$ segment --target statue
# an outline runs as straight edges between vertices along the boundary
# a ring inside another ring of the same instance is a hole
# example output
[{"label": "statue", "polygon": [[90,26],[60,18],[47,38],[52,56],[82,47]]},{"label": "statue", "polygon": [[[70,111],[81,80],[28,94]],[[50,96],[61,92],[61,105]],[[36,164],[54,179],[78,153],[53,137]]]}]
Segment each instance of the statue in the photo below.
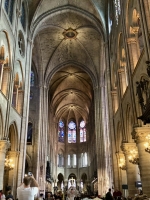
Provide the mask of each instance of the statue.
[{"label": "statue", "polygon": [[145,108],[143,95],[142,92],[143,84],[141,87],[141,83],[137,81],[136,84],[137,84],[136,89],[136,96],[137,94],[139,101],[140,106],[141,104],[142,113],[143,113]]},{"label": "statue", "polygon": [[150,78],[150,61],[146,61],[147,67],[147,73]]}]

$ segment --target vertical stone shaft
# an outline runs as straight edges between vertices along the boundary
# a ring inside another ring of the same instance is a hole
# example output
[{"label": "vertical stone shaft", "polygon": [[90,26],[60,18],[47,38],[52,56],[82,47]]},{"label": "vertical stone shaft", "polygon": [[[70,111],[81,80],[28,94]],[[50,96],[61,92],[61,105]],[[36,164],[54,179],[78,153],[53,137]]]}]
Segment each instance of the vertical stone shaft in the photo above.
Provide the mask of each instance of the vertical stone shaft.
[{"label": "vertical stone shaft", "polygon": [[135,132],[135,138],[137,145],[139,156],[139,161],[140,173],[142,185],[143,192],[149,196],[150,196],[150,192],[149,188],[150,182],[150,155],[149,153],[145,151],[145,146],[143,145],[147,142],[146,137],[150,132],[150,126],[148,125],[147,125],[143,127],[138,127],[134,128]]},{"label": "vertical stone shaft", "polygon": [[5,96],[6,95],[7,97],[7,91],[8,93],[7,89],[8,90],[9,79],[10,75],[10,67],[4,67],[3,70],[3,77],[2,82],[1,89]]},{"label": "vertical stone shaft", "polygon": [[127,179],[128,187],[128,191],[130,196],[134,196],[136,193],[136,191],[135,182],[140,180],[138,165],[132,164],[133,163],[129,162],[129,158],[130,152],[134,149],[136,149],[136,143],[123,143],[122,146],[123,151],[125,155],[126,165]]},{"label": "vertical stone shaft", "polygon": [[10,143],[6,140],[0,140],[0,186],[1,190],[3,187],[3,183],[4,169],[5,160],[6,152],[10,145]]},{"label": "vertical stone shaft", "polygon": [[128,38],[127,41],[129,47],[130,59],[132,71],[133,71],[137,63],[138,59],[138,55],[137,44],[135,38]]}]

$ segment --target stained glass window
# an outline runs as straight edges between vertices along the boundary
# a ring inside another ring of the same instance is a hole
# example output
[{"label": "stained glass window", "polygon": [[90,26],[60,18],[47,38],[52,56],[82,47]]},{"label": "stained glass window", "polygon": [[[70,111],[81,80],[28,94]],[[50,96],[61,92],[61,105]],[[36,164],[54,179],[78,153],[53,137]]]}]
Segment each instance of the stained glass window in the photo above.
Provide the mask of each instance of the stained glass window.
[{"label": "stained glass window", "polygon": [[25,30],[26,22],[26,18],[25,20],[26,17],[25,12],[25,8],[24,3],[22,3],[22,7],[21,16],[21,23],[24,30]]},{"label": "stained glass window", "polygon": [[120,1],[121,0],[114,0],[115,13],[115,17],[117,25],[118,25],[119,16],[121,12]]},{"label": "stained glass window", "polygon": [[9,1],[11,0],[5,0],[5,9],[8,15],[9,5]]},{"label": "stained glass window", "polygon": [[30,76],[30,86],[33,87],[34,85],[34,73],[35,72],[31,71]]},{"label": "stained glass window", "polygon": [[14,0],[10,0],[10,6],[9,17],[11,24],[12,22],[13,14],[13,10]]},{"label": "stained glass window", "polygon": [[8,15],[10,21],[12,24],[13,10],[14,0],[5,0],[5,9]]},{"label": "stained glass window", "polygon": [[76,143],[76,125],[72,120],[68,125],[68,143]]},{"label": "stained glass window", "polygon": [[58,141],[64,143],[64,124],[62,120],[59,121],[58,132]]},{"label": "stained glass window", "polygon": [[86,142],[86,132],[85,121],[81,121],[80,124],[80,142]]},{"label": "stained glass window", "polygon": [[33,126],[31,122],[29,122],[28,125],[27,139],[27,143],[28,145],[32,145],[32,134],[33,128],[32,130]]}]

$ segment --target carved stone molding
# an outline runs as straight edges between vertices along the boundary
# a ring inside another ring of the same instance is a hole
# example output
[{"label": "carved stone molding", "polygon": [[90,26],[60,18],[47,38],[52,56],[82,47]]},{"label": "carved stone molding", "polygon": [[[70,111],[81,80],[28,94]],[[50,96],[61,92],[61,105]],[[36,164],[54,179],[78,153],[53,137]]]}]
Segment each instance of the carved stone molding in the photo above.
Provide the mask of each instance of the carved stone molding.
[{"label": "carved stone molding", "polygon": [[127,38],[127,43],[129,44],[136,43],[136,39],[132,37],[133,38]]},{"label": "carved stone molding", "polygon": [[117,94],[117,90],[112,90],[111,92],[112,96],[116,96]]},{"label": "carved stone molding", "polygon": [[0,64],[3,65],[5,64],[5,60],[4,59],[0,59]]},{"label": "carved stone molding", "polygon": [[21,153],[18,151],[8,151],[8,156],[11,157],[16,157]]},{"label": "carved stone molding", "polygon": [[149,133],[150,135],[150,125],[146,125],[142,127],[135,127],[132,133],[132,138],[136,140],[134,141],[137,143],[145,142],[146,141],[146,137]]},{"label": "carved stone molding", "polygon": [[124,67],[122,67],[118,69],[118,73],[124,73],[125,71]]},{"label": "carved stone molding", "polygon": [[9,71],[10,73],[11,69],[10,67],[4,67],[3,70],[5,71]]},{"label": "carved stone molding", "polygon": [[124,153],[124,154],[128,155],[131,153],[129,152],[133,150],[137,150],[137,148],[136,143],[122,143],[121,148]]},{"label": "carved stone molding", "polygon": [[0,140],[0,152],[6,153],[7,150],[10,146],[10,142],[6,140]]}]

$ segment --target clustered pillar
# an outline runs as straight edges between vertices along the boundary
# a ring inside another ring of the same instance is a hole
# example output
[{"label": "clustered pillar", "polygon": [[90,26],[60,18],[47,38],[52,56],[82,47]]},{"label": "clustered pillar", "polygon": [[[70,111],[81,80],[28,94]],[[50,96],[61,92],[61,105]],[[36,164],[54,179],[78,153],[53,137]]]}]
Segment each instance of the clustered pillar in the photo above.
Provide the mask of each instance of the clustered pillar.
[{"label": "clustered pillar", "polygon": [[11,146],[10,145],[9,141],[5,140],[0,140],[0,188],[3,188],[3,183],[4,169],[5,160],[6,154],[7,149]]}]

